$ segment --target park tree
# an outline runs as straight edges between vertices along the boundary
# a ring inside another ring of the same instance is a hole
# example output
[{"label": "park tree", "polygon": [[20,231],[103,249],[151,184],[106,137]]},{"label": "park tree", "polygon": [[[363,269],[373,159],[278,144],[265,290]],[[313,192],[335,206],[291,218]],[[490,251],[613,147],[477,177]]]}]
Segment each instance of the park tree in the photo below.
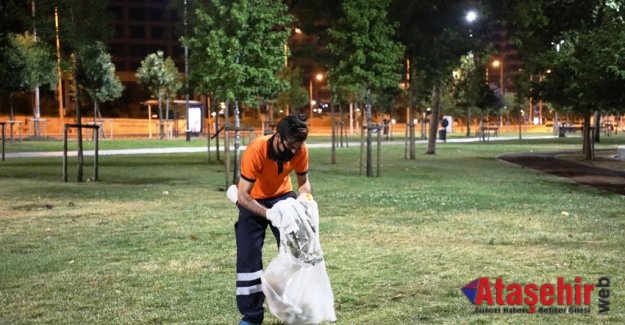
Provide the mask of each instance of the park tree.
[{"label": "park tree", "polygon": [[[430,125],[427,154],[435,154],[436,134],[438,128],[440,105],[440,93],[443,83],[452,77],[452,71],[457,67],[461,57],[471,51],[478,52],[484,45],[485,33],[478,31],[481,25],[473,25],[464,18],[471,5],[465,1],[457,0],[430,0],[426,1],[404,0],[394,0],[391,11],[393,16],[400,22],[399,37],[406,47],[411,64],[410,76],[414,81],[418,80],[415,76],[420,75],[421,86],[431,90],[431,104]],[[414,89],[410,87],[414,92],[416,96],[423,93],[424,89]]]},{"label": "park tree", "polygon": [[[234,122],[235,138],[234,165],[232,183],[238,182],[240,158],[239,152],[240,142],[240,105],[258,106],[259,100],[275,97],[289,85],[279,77],[279,71],[283,68],[285,60],[284,48],[290,32],[289,25],[293,20],[282,1],[266,0],[213,0],[196,5],[190,33],[182,42],[190,48],[192,69],[191,76],[198,92],[211,93],[214,98],[220,101],[234,104]],[[226,166],[230,163],[227,157]]]},{"label": "park tree", "polygon": [[[620,58],[615,58],[625,44],[625,34],[621,31],[625,26],[621,26],[616,30],[611,30],[606,25],[604,28],[565,34],[559,51],[554,51],[543,54],[545,61],[550,63],[550,70],[536,87],[540,91],[542,98],[560,107],[568,107],[583,117],[583,140],[582,147],[586,160],[592,160],[594,155],[592,144],[591,116],[602,109],[615,109],[622,112],[625,105],[625,84],[623,76],[625,70]],[[595,131],[599,129],[599,119],[596,113]]]},{"label": "park tree", "polygon": [[461,57],[457,69],[453,71],[452,78],[449,83],[449,90],[453,103],[458,109],[462,111],[467,125],[466,136],[470,136],[471,130],[472,108],[476,107],[479,92],[482,86],[486,82],[483,71],[478,68],[482,65],[477,63],[473,53],[469,53]]},{"label": "park tree", "polygon": [[165,75],[173,77],[173,81],[166,84],[164,90],[164,94],[166,102],[165,118],[169,121],[170,106],[171,102],[176,98],[183,86],[179,71],[175,63],[171,57],[168,57],[164,63]]},{"label": "park tree", "polygon": [[[8,37],[9,41],[4,53],[6,66],[2,68],[4,87],[11,91],[18,91],[37,92],[39,87],[43,85],[50,85],[52,89],[56,84],[57,80],[56,67],[56,62],[51,50],[47,47],[45,43],[38,41],[36,36],[28,31],[22,34],[10,34]],[[40,113],[39,109],[38,96],[35,96],[35,103],[33,103],[33,116],[35,136],[39,138],[39,123]],[[12,104],[11,106],[10,120],[13,120]]]},{"label": "park tree", "polygon": [[[36,8],[36,13],[33,9],[32,24],[37,32],[38,38],[50,45],[58,43],[57,52],[59,65],[57,69],[63,73],[72,75],[71,79],[77,80],[76,76],[82,69],[80,55],[87,48],[99,42],[105,43],[112,34],[111,16],[108,10],[108,0],[91,0],[86,4],[84,0],[65,0],[45,1],[31,0],[32,8]],[[78,180],[82,181],[84,162],[82,140],[82,127],[77,127],[77,150]],[[81,85],[75,84],[75,93],[73,105],[76,124],[81,125],[82,121],[81,106]],[[65,115],[61,111],[59,115]],[[70,105],[69,111],[73,110]],[[31,5],[26,7],[30,9]]]},{"label": "park tree", "polygon": [[388,13],[389,0],[378,1],[374,0],[359,1],[355,0],[347,0],[342,3],[342,16],[338,21],[329,31],[330,39],[329,49],[335,60],[329,72],[329,79],[330,87],[335,94],[352,93],[352,94],[365,93],[365,127],[367,131],[366,162],[366,176],[373,176],[372,161],[371,134],[373,127],[371,123],[372,105],[372,93],[379,94],[386,90],[393,88],[398,88],[401,78],[402,64],[404,49],[402,45],[394,40],[396,25],[389,20]]},{"label": "park tree", "polygon": [[611,109],[622,111],[625,106],[623,92],[623,72],[625,68],[622,63],[623,51],[625,45],[623,1],[581,1],[569,2],[547,1],[506,1],[488,1],[494,13],[499,16],[509,29],[522,54],[526,58],[527,74],[540,75],[539,81],[529,82],[530,96],[550,101],[558,110],[567,109],[580,115],[584,118],[583,141],[582,146],[586,159],[592,159],[593,155],[590,133],[590,120],[593,113],[603,109]]},{"label": "park tree", "polygon": [[[281,78],[287,81],[289,85],[286,90],[278,94],[276,101],[277,106],[282,108],[288,112],[292,109],[295,109],[307,105],[309,102],[309,95],[306,89],[302,86],[303,82],[303,78],[301,70],[298,68],[285,67],[280,73]],[[274,118],[273,117],[270,113],[270,118]]]},{"label": "park tree", "polygon": [[[28,29],[24,27],[25,21],[20,16],[21,12],[20,7],[15,1],[4,1],[0,3],[0,80],[4,80],[0,85],[0,107],[5,114],[8,110],[10,121],[14,121],[14,116],[13,93],[20,91],[18,83],[12,81],[18,81],[13,76],[13,64],[8,60],[12,60],[11,55],[14,50],[10,40],[14,35],[22,33]],[[10,135],[14,134],[11,128],[11,130]],[[10,124],[12,128],[14,124]]]},{"label": "park tree", "polygon": [[115,66],[111,61],[111,56],[105,50],[104,44],[100,42],[96,42],[95,44],[82,48],[78,56],[81,68],[76,74],[77,82],[85,91],[93,103],[93,121],[95,126],[97,117],[101,115],[98,104],[112,100],[120,97],[124,88],[123,84],[115,74]]},{"label": "park tree", "polygon": [[[176,84],[179,83],[179,74],[177,69],[170,67],[173,65],[173,61],[169,56],[166,60],[162,51],[157,51],[146,56],[142,62],[136,73],[137,80],[150,94],[154,98],[158,99],[159,119],[159,127],[160,139],[164,139],[164,132],[163,107],[162,103],[168,92],[176,88]],[[171,60],[171,64],[166,62]]]},{"label": "park tree", "polygon": [[485,125],[491,115],[498,115],[505,106],[504,99],[500,90],[496,85],[485,83],[481,83],[477,90],[475,101],[475,105],[480,111],[480,125],[482,141],[486,141],[486,134],[489,126]]},{"label": "park tree", "polygon": [[485,75],[487,52],[480,54],[475,54],[471,52],[461,57],[459,66],[452,74],[453,78],[447,82],[447,88],[450,93],[451,101],[462,111],[460,115],[464,115],[466,119],[467,129],[466,135],[470,136],[471,113],[473,108],[478,108],[480,111],[480,120],[483,122],[490,114],[500,115],[502,109],[506,106],[503,94],[500,88],[487,82]]},{"label": "park tree", "polygon": [[[293,14],[297,21],[297,27],[298,29],[291,39],[295,44],[289,43],[289,65],[297,64],[302,61],[302,74],[306,81],[310,81],[320,73],[327,75],[328,68],[332,66],[334,57],[329,51],[327,45],[332,41],[328,31],[333,22],[337,22],[342,15],[341,1],[329,0],[302,0],[298,1],[289,1],[289,11]],[[305,36],[307,41],[303,42],[299,42],[300,36]]]},{"label": "park tree", "polygon": [[[38,37],[51,47],[58,47],[56,52],[59,65],[58,69],[65,75],[72,74],[71,79],[77,81],[76,75],[82,69],[81,65],[84,61],[80,59],[81,54],[86,52],[98,42],[105,44],[112,34],[111,14],[109,13],[107,0],[93,0],[86,4],[84,0],[72,0],[38,1],[32,0],[36,7],[36,14],[34,14],[32,23],[35,27]],[[76,85],[76,93],[74,107],[68,107],[70,111],[74,110],[77,124],[81,122],[81,104],[80,99],[84,97],[80,93],[83,87]]]},{"label": "park tree", "polygon": [[[6,30],[22,34],[28,31],[36,35],[37,43],[41,43],[54,67],[53,72],[47,74],[48,78],[55,78],[54,85],[60,73],[74,74],[71,79],[76,80],[75,74],[80,70],[79,52],[99,41],[105,43],[112,33],[112,27],[107,0],[90,0],[87,5],[84,0],[60,0],[50,1],[32,0],[28,1],[20,0],[4,0],[0,6],[3,17],[8,19],[2,19],[2,43],[6,45]],[[78,146],[77,151],[78,169],[78,180],[82,179],[83,154],[82,145],[82,128],[78,127],[77,132]],[[81,124],[80,100],[79,87],[77,87],[74,104],[77,124]],[[48,64],[37,67],[37,69],[48,69]],[[52,49],[57,44],[56,58]],[[0,68],[4,81],[5,70]],[[65,114],[60,110],[61,117]],[[35,129],[37,133],[37,123]]]}]

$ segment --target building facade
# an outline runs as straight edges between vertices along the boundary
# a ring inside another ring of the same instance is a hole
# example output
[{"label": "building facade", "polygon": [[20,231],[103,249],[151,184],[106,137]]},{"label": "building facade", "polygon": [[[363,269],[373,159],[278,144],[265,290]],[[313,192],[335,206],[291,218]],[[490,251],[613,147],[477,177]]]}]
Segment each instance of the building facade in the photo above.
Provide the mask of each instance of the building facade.
[{"label": "building facade", "polygon": [[114,35],[109,45],[111,55],[121,80],[126,82],[137,80],[134,76],[142,61],[148,54],[158,51],[163,51],[165,57],[172,57],[180,71],[184,71],[184,50],[179,41],[180,36],[177,30],[180,19],[177,11],[173,8],[168,0],[135,0],[131,1],[117,0],[110,0],[110,9],[114,17]]}]

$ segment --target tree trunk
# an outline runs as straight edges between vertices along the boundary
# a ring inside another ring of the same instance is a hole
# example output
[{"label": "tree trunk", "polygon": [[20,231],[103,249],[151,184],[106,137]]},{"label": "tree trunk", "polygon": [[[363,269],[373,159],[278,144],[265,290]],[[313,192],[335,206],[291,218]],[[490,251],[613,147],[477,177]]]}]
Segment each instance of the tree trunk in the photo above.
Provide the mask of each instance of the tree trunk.
[{"label": "tree trunk", "polygon": [[520,116],[519,123],[519,140],[523,139],[522,138],[522,125],[523,125],[525,120],[520,111],[519,114],[519,118]]},{"label": "tree trunk", "polygon": [[34,102],[35,100],[34,107],[34,125],[35,137],[38,138],[40,137],[40,94],[39,87],[36,87],[34,93]]},{"label": "tree trunk", "polygon": [[589,161],[593,160],[594,156],[594,155],[591,136],[590,119],[590,114],[592,113],[584,113],[583,132],[583,151],[585,159],[585,160]]},{"label": "tree trunk", "polygon": [[229,131],[230,127],[229,110],[229,104],[227,101],[224,108],[224,116],[225,118],[223,130],[224,134],[224,160],[226,189],[231,185],[232,185],[230,177],[230,173],[231,163],[232,162],[230,154],[230,146]]},{"label": "tree trunk", "polygon": [[432,89],[432,110],[430,118],[430,124],[428,144],[428,148],[425,154],[435,154],[437,137],[438,125],[440,106],[440,84],[436,81]]},{"label": "tree trunk", "polygon": [[[81,117],[80,106],[79,102],[80,90],[77,84],[76,86],[75,95],[76,117],[76,124],[78,124],[77,131],[77,167],[78,165],[77,172],[77,181],[82,183],[83,175],[84,158],[83,151],[82,134]],[[75,72],[78,68],[77,63],[74,72],[74,80],[76,80]]]},{"label": "tree trunk", "polygon": [[366,121],[365,125],[367,134],[366,141],[366,177],[373,177],[372,157],[371,134],[372,130],[371,119],[371,98],[370,89],[367,89],[366,100]]},{"label": "tree trunk", "polygon": [[341,149],[343,147],[344,139],[344,133],[345,133],[343,117],[343,106],[341,105],[339,105],[339,123],[339,141]]},{"label": "tree trunk", "polygon": [[553,135],[558,136],[559,136],[559,130],[560,126],[559,119],[559,115],[557,111],[555,111],[555,113],[553,123]]},{"label": "tree trunk", "polygon": [[409,135],[410,115],[410,107],[406,107],[406,118],[405,127],[404,140],[405,144],[404,153],[405,159],[409,159]]},{"label": "tree trunk", "polygon": [[485,124],[484,126],[485,119],[484,114],[484,110],[481,110],[480,114],[480,118],[479,129],[481,133],[481,137],[483,142],[487,141],[486,140],[485,133]]},{"label": "tree trunk", "polygon": [[[13,92],[10,92],[9,96],[10,114],[10,139],[12,144],[14,140],[13,135],[13,126],[15,122],[14,120],[14,116],[13,97]],[[21,130],[20,133],[21,135]]]},{"label": "tree trunk", "polygon": [[600,136],[601,126],[600,128],[601,122],[601,114],[600,110],[596,110],[594,114],[594,142],[599,143],[600,141]]},{"label": "tree trunk", "polygon": [[159,90],[158,100],[159,110],[159,128],[160,138],[161,140],[164,139],[164,129],[163,120],[162,101],[162,94]]},{"label": "tree trunk", "polygon": [[[94,128],[97,124],[97,121],[96,116],[97,118],[97,114],[98,108],[97,103],[94,99],[94,105],[93,120],[93,124]],[[92,129],[92,141],[95,141],[96,139],[96,132],[100,130],[95,129]]]},{"label": "tree trunk", "polygon": [[471,109],[472,108],[468,107],[466,109],[466,125],[467,123],[466,136],[469,137],[470,137],[471,131]]},{"label": "tree trunk", "polygon": [[[165,116],[166,124],[169,120],[170,104],[170,100],[169,96],[167,96],[166,103],[166,109]],[[188,126],[186,129],[187,130],[189,130]],[[186,115],[188,115],[188,110],[187,113]]]},{"label": "tree trunk", "polygon": [[335,111],[335,107],[333,103],[330,103],[331,111],[331,118],[332,132],[331,159],[331,164],[336,164],[336,126]]},{"label": "tree trunk", "polygon": [[240,113],[238,101],[235,101],[235,109],[234,113],[235,123],[235,132],[234,155],[234,159],[233,180],[233,184],[237,184],[240,176],[240,156],[239,152],[240,148]]},{"label": "tree trunk", "polygon": [[220,153],[219,134],[219,111],[217,111],[217,113],[215,116],[215,128],[216,148],[216,157],[217,161],[221,161],[220,158]]},{"label": "tree trunk", "polygon": [[406,116],[405,139],[406,137],[405,144],[406,145],[405,152],[405,159],[416,160],[415,137],[414,111],[411,107],[407,107]]}]

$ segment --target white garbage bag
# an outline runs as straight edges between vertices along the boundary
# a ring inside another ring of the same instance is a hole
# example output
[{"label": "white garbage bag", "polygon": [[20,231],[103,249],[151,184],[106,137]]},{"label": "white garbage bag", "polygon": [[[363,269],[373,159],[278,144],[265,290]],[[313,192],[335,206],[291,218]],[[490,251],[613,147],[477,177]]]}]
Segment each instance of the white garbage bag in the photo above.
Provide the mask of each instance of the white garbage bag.
[{"label": "white garbage bag", "polygon": [[319,219],[317,206],[312,197],[308,196],[293,202],[297,216],[294,216],[299,226],[299,231],[295,233],[285,234],[281,231],[280,253],[265,269],[261,278],[263,290],[271,313],[286,324],[316,324],[326,321],[335,321],[334,298],[322,253],[319,241]]},{"label": "white garbage bag", "polygon": [[313,265],[305,263],[294,257],[281,252],[270,264],[261,277],[263,284],[263,289],[270,311],[279,319],[287,324],[316,324],[326,321],[335,321],[334,298],[324,261]]}]

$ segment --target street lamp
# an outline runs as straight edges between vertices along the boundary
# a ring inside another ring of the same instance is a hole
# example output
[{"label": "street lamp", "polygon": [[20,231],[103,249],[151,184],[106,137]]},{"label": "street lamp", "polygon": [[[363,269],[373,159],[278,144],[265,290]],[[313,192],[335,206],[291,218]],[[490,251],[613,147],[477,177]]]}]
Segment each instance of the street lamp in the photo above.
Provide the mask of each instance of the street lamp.
[{"label": "street lamp", "polygon": [[[313,116],[313,106],[315,105],[315,101],[313,97],[313,78],[311,77],[309,81],[309,101],[310,119],[310,126],[312,126]],[[322,73],[318,73],[313,77],[319,82],[323,80],[324,76]]]},{"label": "street lamp", "polygon": [[504,65],[503,60],[497,59],[495,59],[492,63],[492,67],[495,68],[499,68],[499,79],[500,88],[503,96],[505,93],[504,84],[503,65]]},{"label": "street lamp", "polygon": [[[473,25],[474,22],[478,19],[478,15],[476,10],[472,9],[465,13],[465,20],[469,25]],[[473,37],[472,31],[470,27],[469,30],[469,37]]]},{"label": "street lamp", "polygon": [[475,22],[473,21],[477,20],[477,12],[475,10],[471,10],[467,12],[465,16],[465,20],[470,23]]},{"label": "street lamp", "polygon": [[[499,68],[499,86],[502,98],[502,100],[505,106],[505,93],[504,82],[504,78],[503,65],[504,67],[503,59],[494,59],[492,63],[492,67],[496,69]],[[501,125],[501,127],[503,122],[501,116],[499,116],[499,121]]]},{"label": "street lamp", "polygon": [[[60,119],[64,117],[63,100],[62,78],[61,63],[60,44],[59,33],[59,24],[58,13],[58,9],[55,5],[54,9],[55,31],[56,48],[57,60],[57,69],[58,77],[57,92],[59,115]],[[13,120],[12,116],[10,120]]]}]

